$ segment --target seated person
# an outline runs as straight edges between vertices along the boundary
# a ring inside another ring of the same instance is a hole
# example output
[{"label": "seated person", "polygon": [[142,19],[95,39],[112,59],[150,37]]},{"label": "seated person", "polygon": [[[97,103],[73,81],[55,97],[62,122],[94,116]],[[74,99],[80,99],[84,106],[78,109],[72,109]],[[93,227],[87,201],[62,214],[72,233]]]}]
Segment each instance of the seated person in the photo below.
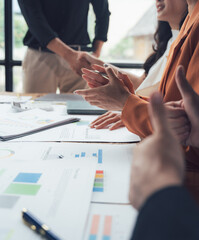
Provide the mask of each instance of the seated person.
[{"label": "seated person", "polygon": [[[161,1],[157,1],[157,9],[158,27],[154,36],[155,46],[152,47],[154,51],[144,63],[144,74],[140,77],[127,73],[128,77],[132,80],[134,90],[136,90],[136,94],[148,96],[154,91],[158,90],[159,84],[164,71],[166,65],[167,59],[171,45],[177,37],[180,29],[184,21],[187,14],[187,5],[186,0],[178,0],[170,1],[166,0],[164,8],[161,7]],[[121,120],[121,114],[118,113],[108,112],[96,119],[90,126],[93,128],[100,129],[109,126],[110,131],[124,126]],[[100,82],[104,83],[103,78],[86,69],[83,69],[83,78],[88,81],[88,85],[91,87],[95,87],[100,86]],[[102,67],[94,65],[95,70],[103,71]],[[122,71],[118,69],[114,70]]]},{"label": "seated person", "polygon": [[[148,97],[140,96],[135,95],[133,91],[129,89],[129,80],[128,82],[126,76],[121,76],[118,78],[114,71],[109,66],[106,70],[109,77],[109,81],[106,85],[92,89],[84,90],[77,90],[76,93],[81,95],[92,104],[108,110],[122,110],[122,121],[129,130],[143,138],[151,134],[152,130],[147,109],[148,104]],[[187,0],[189,13],[184,23],[176,40],[172,46],[169,55],[166,67],[160,85],[159,90],[162,94],[165,102],[176,101],[181,100],[181,95],[177,87],[175,80],[175,72],[178,65],[183,65],[187,79],[194,90],[199,93],[198,71],[199,59],[199,1],[197,0],[191,1]],[[199,166],[199,149],[190,146],[184,150],[186,150],[186,159],[195,166]],[[179,111],[178,114],[181,118],[184,125],[187,125],[186,116],[183,111]],[[169,110],[172,112],[173,110],[170,106]],[[164,4],[163,0],[160,2]]]},{"label": "seated person", "polygon": [[[131,240],[141,240],[145,239],[150,240],[195,240],[199,239],[199,230],[198,226],[199,218],[199,209],[190,195],[182,185],[184,180],[185,164],[182,150],[175,137],[170,127],[166,114],[166,110],[163,105],[160,93],[154,93],[151,98],[149,108],[150,115],[154,131],[153,135],[147,138],[140,143],[135,150],[132,165],[130,191],[130,200],[133,206],[140,211],[137,220]],[[183,105],[191,124],[191,129],[190,134],[186,136],[186,141],[199,149],[199,128],[198,124],[199,120],[199,97],[192,89],[186,80],[183,74],[182,68],[178,68],[176,78],[177,84],[182,96],[182,101]]]}]

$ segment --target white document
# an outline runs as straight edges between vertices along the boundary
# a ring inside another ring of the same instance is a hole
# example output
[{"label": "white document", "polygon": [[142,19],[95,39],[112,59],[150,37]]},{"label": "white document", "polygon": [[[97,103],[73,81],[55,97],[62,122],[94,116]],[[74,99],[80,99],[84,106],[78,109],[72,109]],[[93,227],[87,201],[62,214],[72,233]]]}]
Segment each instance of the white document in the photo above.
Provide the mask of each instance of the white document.
[{"label": "white document", "polygon": [[90,123],[97,118],[96,116],[74,115],[67,115],[67,116],[72,118],[74,117],[82,119],[78,122],[67,125],[66,125],[52,129],[29,136],[24,137],[19,139],[14,140],[17,141],[67,141],[90,142],[127,142],[125,143],[132,142],[138,142],[140,141],[140,137],[128,131],[125,127],[115,130],[111,131],[108,129],[99,129],[101,130],[91,129],[89,126]]},{"label": "white document", "polygon": [[95,180],[93,186],[92,202],[117,203],[129,203],[128,195],[129,193],[129,187],[131,164],[133,157],[133,149],[136,144],[113,144],[73,143],[22,143],[6,142],[0,144],[0,160],[15,161],[42,161],[49,162],[66,163],[72,161],[77,163],[80,161],[84,162],[85,158],[90,158],[97,162],[97,171],[95,175]]},{"label": "white document", "polygon": [[19,240],[29,240],[42,239],[39,235],[34,233],[32,230],[23,223],[21,215],[21,209],[26,208],[42,222],[49,226],[61,239],[70,239],[77,240],[82,239],[91,198],[93,182],[96,165],[93,160],[85,159],[83,163],[80,160],[78,164],[70,163],[72,164],[49,162],[38,162],[34,163],[33,161],[22,162],[6,161],[2,160],[0,170],[0,239]]},{"label": "white document", "polygon": [[22,102],[26,102],[32,98],[31,96],[18,96],[4,95],[0,95],[0,103],[12,103],[14,101]]},{"label": "white document", "polygon": [[24,135],[28,133],[39,131],[42,131],[44,128],[53,127],[57,125],[65,124],[70,123],[70,119],[74,119],[66,116],[61,116],[57,114],[53,113],[50,113],[42,110],[36,109],[32,110],[26,111],[25,112],[15,113],[9,113],[5,115],[6,114],[0,114],[0,138],[3,140],[9,140],[13,138],[18,135]]},{"label": "white document", "polygon": [[91,204],[90,210],[89,211],[89,215],[86,228],[84,240],[112,240],[110,239],[119,240],[129,240],[132,234],[135,223],[137,216],[137,210],[133,209],[131,205],[121,205],[99,204]]}]

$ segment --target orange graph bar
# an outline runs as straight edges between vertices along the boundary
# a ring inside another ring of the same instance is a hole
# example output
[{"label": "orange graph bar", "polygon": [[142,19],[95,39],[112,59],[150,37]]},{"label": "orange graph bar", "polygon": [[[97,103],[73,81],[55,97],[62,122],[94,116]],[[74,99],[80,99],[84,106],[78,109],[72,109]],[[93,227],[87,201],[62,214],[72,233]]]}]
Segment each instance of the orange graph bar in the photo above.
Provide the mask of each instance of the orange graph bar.
[{"label": "orange graph bar", "polygon": [[112,219],[112,216],[107,216],[105,217],[104,228],[104,236],[110,236],[111,234]]},{"label": "orange graph bar", "polygon": [[100,216],[101,215],[93,215],[92,221],[91,230],[90,234],[93,235],[97,235],[99,226]]}]

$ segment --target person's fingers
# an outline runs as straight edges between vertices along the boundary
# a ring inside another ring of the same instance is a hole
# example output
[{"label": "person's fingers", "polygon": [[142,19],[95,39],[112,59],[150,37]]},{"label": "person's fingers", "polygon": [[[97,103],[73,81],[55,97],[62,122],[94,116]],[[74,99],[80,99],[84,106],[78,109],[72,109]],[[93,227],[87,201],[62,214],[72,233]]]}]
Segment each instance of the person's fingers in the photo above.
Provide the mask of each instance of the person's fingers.
[{"label": "person's fingers", "polygon": [[83,73],[82,77],[84,76],[85,78],[85,76],[93,80],[94,81],[101,83],[102,83],[102,85],[106,84],[108,81],[107,79],[102,76],[98,73],[95,73],[94,71],[83,68],[81,70]]},{"label": "person's fingers", "polygon": [[109,113],[110,112],[107,112],[97,118],[93,121],[92,121],[90,125],[92,125],[99,121],[104,119]]},{"label": "person's fingers", "polygon": [[116,75],[114,71],[111,67],[108,67],[105,69],[108,76],[109,76],[110,82],[121,82]]},{"label": "person's fingers", "polygon": [[133,85],[127,74],[123,74],[120,72],[118,72],[118,77],[121,78],[124,84],[128,89],[130,92],[134,94],[134,90]]},{"label": "person's fingers", "polygon": [[174,107],[170,107],[172,106],[165,105],[166,109],[166,113],[168,118],[177,118],[181,117],[186,116],[186,112],[185,112],[184,108]]},{"label": "person's fingers", "polygon": [[187,125],[189,125],[189,120],[188,118],[183,116],[184,117],[174,118],[168,118],[168,121],[171,128],[178,128],[183,127]]},{"label": "person's fingers", "polygon": [[110,112],[108,112],[99,117],[90,124],[91,125],[98,125],[102,123],[108,119],[115,117],[117,114]]},{"label": "person's fingers", "polygon": [[190,132],[191,128],[190,129],[190,125],[185,125],[185,126],[173,129],[175,134],[176,135],[180,135],[187,132]]},{"label": "person's fingers", "polygon": [[110,118],[108,117],[102,117],[104,118],[98,119],[94,122],[90,124],[90,126],[95,127],[100,125],[106,121],[106,120]]},{"label": "person's fingers", "polygon": [[110,127],[109,130],[114,130],[118,129],[125,126],[124,125],[124,124],[122,120],[118,120],[118,122],[117,122]]},{"label": "person's fingers", "polygon": [[82,77],[87,83],[91,84],[96,87],[99,87],[105,85],[99,82],[94,80],[86,75],[83,74]]},{"label": "person's fingers", "polygon": [[167,107],[178,108],[182,109],[183,107],[183,100],[178,100],[180,101],[173,101],[165,103],[166,108]]},{"label": "person's fingers", "polygon": [[107,127],[107,126],[116,122],[121,119],[118,118],[118,116],[114,116],[116,117],[112,117],[105,119],[104,120],[104,121],[99,124],[100,123],[97,124],[96,122],[95,127],[97,129],[101,129]]},{"label": "person's fingers", "polygon": [[92,64],[92,69],[96,70],[103,73],[106,73],[106,71],[104,67],[96,64]]},{"label": "person's fingers", "polygon": [[162,132],[160,133],[167,131],[169,128],[167,119],[166,115],[166,111],[164,106],[163,104],[163,100],[161,95],[159,92],[155,92],[155,94],[154,92],[150,98],[149,111],[149,112],[152,125],[155,132]]},{"label": "person's fingers", "polygon": [[76,90],[72,93],[79,95],[82,95],[83,97],[86,96],[95,96],[95,93],[96,95],[98,91],[96,90],[99,88],[96,88],[92,89],[88,89]]},{"label": "person's fingers", "polygon": [[195,93],[190,85],[186,79],[186,78],[183,66],[178,66],[176,71],[176,75],[175,76],[177,85],[182,97],[182,98],[189,97],[190,97],[195,94]]}]

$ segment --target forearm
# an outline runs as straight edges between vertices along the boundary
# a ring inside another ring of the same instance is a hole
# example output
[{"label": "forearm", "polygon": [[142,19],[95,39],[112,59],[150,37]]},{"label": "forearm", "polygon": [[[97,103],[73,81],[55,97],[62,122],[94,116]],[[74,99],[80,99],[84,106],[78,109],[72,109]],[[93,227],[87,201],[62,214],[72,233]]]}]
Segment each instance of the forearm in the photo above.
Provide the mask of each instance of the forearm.
[{"label": "forearm", "polygon": [[43,12],[40,0],[33,0],[35,1],[29,0],[18,0],[19,5],[22,13],[29,28],[29,29],[34,36],[39,42],[41,47],[46,47],[49,42],[53,39],[57,37],[58,37],[57,33],[51,28]]},{"label": "forearm", "polygon": [[68,61],[69,61],[70,57],[76,52],[64,43],[58,38],[55,38],[49,42],[47,46],[47,48],[63,58]]},{"label": "forearm", "polygon": [[102,49],[104,42],[100,40],[95,40],[93,43],[93,54],[97,57],[99,57],[101,53],[101,49]]},{"label": "forearm", "polygon": [[136,224],[132,238],[132,240],[152,239],[155,240],[171,240],[182,239],[180,240],[189,239],[198,239],[199,235],[198,225],[199,219],[199,212],[198,208],[193,200],[187,191],[183,188],[179,186],[171,187],[165,188],[157,192],[151,196],[147,200],[140,211]]},{"label": "forearm", "polygon": [[148,101],[134,94],[131,94],[128,98],[126,102],[122,111],[122,120],[125,125],[128,129],[130,131],[138,135],[143,138],[151,134],[152,133],[152,129],[148,112]]}]

